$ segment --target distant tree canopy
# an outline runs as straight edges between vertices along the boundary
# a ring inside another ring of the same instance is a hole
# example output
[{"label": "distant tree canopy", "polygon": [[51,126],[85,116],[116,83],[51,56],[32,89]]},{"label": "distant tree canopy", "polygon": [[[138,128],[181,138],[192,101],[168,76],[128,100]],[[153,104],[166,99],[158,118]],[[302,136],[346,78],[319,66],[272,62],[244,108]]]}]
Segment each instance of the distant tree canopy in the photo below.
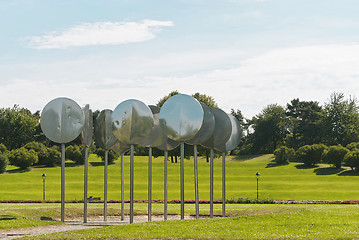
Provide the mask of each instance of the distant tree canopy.
[{"label": "distant tree canopy", "polygon": [[35,136],[37,126],[39,125],[39,115],[33,114],[28,110],[24,108],[20,108],[17,104],[12,108],[0,108],[0,143],[3,143],[9,150],[16,149],[21,147],[27,143],[33,141]]}]

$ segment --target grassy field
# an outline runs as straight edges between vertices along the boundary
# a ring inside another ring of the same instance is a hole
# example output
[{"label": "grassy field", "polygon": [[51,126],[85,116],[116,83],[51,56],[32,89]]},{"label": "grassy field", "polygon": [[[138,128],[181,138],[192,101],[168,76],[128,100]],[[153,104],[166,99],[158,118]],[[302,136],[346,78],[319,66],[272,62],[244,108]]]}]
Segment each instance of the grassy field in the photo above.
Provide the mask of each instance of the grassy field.
[{"label": "grassy field", "polygon": [[[226,182],[227,198],[256,198],[256,172],[260,172],[259,189],[259,198],[265,198],[291,200],[342,200],[359,199],[359,192],[358,175],[347,169],[338,170],[324,165],[312,168],[303,168],[300,163],[293,163],[283,166],[272,165],[273,155],[263,155],[255,157],[241,157],[237,158],[229,157],[226,166],[227,173]],[[60,167],[50,168],[33,168],[27,172],[23,172],[10,165],[8,172],[0,175],[0,200],[42,200],[42,174],[46,173],[46,200],[60,200]],[[69,163],[66,169],[66,200],[83,200],[83,166],[74,166]],[[103,165],[96,156],[91,154],[89,172],[89,196],[99,197],[103,198]],[[148,158],[135,156],[135,189],[134,198],[140,200],[147,199],[147,164]],[[120,200],[120,165],[118,159],[115,164],[109,166],[108,200]],[[153,199],[163,199],[163,157],[153,159]],[[180,178],[179,174],[180,164],[168,163],[168,170],[169,178],[168,199],[180,199]],[[200,157],[199,162],[199,191],[201,200],[209,200],[209,163]],[[193,159],[185,160],[185,199],[194,200],[194,190]],[[221,199],[221,159],[215,159],[214,168],[214,199]],[[129,158],[125,157],[125,198],[129,200]]]},{"label": "grassy field", "polygon": [[[273,239],[359,239],[359,205],[271,205],[261,204],[253,205],[243,204],[239,205],[231,204],[228,208],[228,213],[230,217],[209,219],[174,221],[139,223],[128,225],[121,225],[81,231],[59,233],[43,236],[32,237],[36,239],[152,239]],[[1,211],[8,211],[32,218],[41,216],[58,217],[59,204],[0,204]],[[73,217],[82,211],[82,204],[69,204]],[[180,213],[180,204],[170,204],[171,214]],[[142,203],[136,206],[136,214],[146,210],[147,205]],[[154,214],[160,213],[162,209],[162,204],[154,204]],[[117,209],[117,204],[110,204],[109,208],[112,216]],[[91,208],[93,215],[99,209],[99,205],[94,204]],[[193,205],[185,205],[190,214],[194,213]],[[215,205],[217,209],[219,211],[220,205]],[[14,220],[6,220],[1,222],[9,222]]]}]

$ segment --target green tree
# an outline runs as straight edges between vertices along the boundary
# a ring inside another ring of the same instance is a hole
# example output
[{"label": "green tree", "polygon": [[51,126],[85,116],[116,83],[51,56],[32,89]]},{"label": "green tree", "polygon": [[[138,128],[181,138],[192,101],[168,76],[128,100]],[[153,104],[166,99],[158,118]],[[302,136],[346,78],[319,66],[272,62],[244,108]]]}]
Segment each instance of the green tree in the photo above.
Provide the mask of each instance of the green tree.
[{"label": "green tree", "polygon": [[359,150],[354,150],[356,151],[351,151],[345,155],[344,159],[345,165],[349,166],[353,170],[354,170],[358,171],[359,167]]},{"label": "green tree", "polygon": [[67,145],[65,152],[66,158],[71,160],[75,162],[76,164],[80,165],[84,164],[84,158],[85,156],[84,147],[80,145],[69,145],[68,147]]},{"label": "green tree", "polygon": [[275,161],[276,163],[281,165],[288,164],[290,160],[292,160],[295,155],[295,152],[293,148],[289,148],[285,146],[282,146],[278,148],[274,151]]},{"label": "green tree", "polygon": [[333,93],[330,98],[330,102],[325,104],[324,109],[325,114],[321,122],[323,129],[322,136],[323,134],[323,141],[328,145],[346,145],[352,142],[359,142],[359,117],[357,99],[353,98],[347,99],[346,100],[343,93]]},{"label": "green tree", "polygon": [[311,166],[313,166],[321,162],[323,153],[326,149],[326,146],[322,144],[314,144],[312,145],[306,145],[299,148],[296,152],[297,157],[299,161],[304,163],[304,165]]},{"label": "green tree", "polygon": [[323,110],[319,103],[314,101],[301,101],[297,98],[291,101],[291,103],[287,104],[286,113],[288,117],[289,127],[291,134],[287,135],[286,140],[286,144],[297,149],[302,146],[321,142],[320,122],[323,116]]},{"label": "green tree", "polygon": [[21,148],[14,150],[11,151],[10,158],[10,163],[15,166],[19,167],[21,169],[27,169],[38,162],[38,157],[35,151],[31,149],[32,150],[27,150],[26,148],[22,147]]},{"label": "green tree", "polygon": [[348,149],[340,145],[336,146],[330,146],[327,152],[326,150],[324,155],[323,153],[323,160],[325,163],[332,164],[337,168],[341,168],[345,156],[349,151]]},{"label": "green tree", "polygon": [[8,158],[6,154],[1,152],[0,153],[0,174],[5,172],[7,168],[7,166],[9,162],[8,163]]},{"label": "green tree", "polygon": [[252,136],[249,136],[251,141],[253,141],[253,148],[254,152],[259,153],[272,153],[276,149],[278,144],[283,141],[284,138],[288,132],[288,125],[285,113],[285,109],[283,107],[276,104],[271,104],[264,108],[261,113],[252,118],[249,122],[250,126],[253,130]]},{"label": "green tree", "polygon": [[[109,149],[108,152],[108,164],[113,164],[115,160],[119,158],[120,156],[120,154],[115,151],[111,149]],[[99,148],[97,148],[95,152],[96,155],[100,157],[101,157],[102,161],[105,161],[105,149]]]},{"label": "green tree", "polygon": [[34,115],[28,110],[24,108],[20,108],[17,104],[12,108],[0,108],[0,143],[3,143],[9,150],[16,149],[24,145],[29,142],[33,141],[34,137],[34,133],[36,132],[36,128],[39,124],[39,115]]}]

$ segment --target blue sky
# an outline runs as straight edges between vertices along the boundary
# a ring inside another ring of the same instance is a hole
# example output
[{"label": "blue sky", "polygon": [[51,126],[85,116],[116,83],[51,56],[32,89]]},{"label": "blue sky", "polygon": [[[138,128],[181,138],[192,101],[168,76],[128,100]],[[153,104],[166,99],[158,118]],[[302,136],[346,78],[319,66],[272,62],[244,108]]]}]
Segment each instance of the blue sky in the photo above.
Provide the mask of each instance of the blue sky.
[{"label": "blue sky", "polygon": [[174,89],[187,94],[201,92],[214,97],[220,108],[228,112],[232,108],[241,110],[246,118],[257,114],[268,104],[277,103],[283,106],[294,98],[319,101],[323,105],[333,92],[343,92],[348,96],[358,96],[359,88],[359,1],[351,0],[210,0],[155,1],[117,0],[79,1],[67,0],[0,0],[0,84],[0,107],[12,107],[15,103],[32,111],[40,110],[53,98],[64,96],[74,99],[81,106],[89,103],[92,109],[113,109],[124,100],[134,98],[149,104],[156,104],[159,99]]}]

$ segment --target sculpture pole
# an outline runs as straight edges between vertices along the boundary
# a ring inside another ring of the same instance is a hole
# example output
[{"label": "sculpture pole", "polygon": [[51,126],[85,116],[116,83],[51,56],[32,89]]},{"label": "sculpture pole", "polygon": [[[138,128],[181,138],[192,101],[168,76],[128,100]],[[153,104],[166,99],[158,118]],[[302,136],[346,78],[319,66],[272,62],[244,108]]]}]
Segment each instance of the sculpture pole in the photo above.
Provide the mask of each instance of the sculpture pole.
[{"label": "sculpture pole", "polygon": [[181,184],[181,220],[185,219],[184,218],[184,142],[181,142],[181,161],[180,166]]},{"label": "sculpture pole", "polygon": [[124,221],[124,202],[125,204],[124,195],[124,153],[122,153],[121,156],[121,221]]},{"label": "sculpture pole", "polygon": [[225,192],[225,152],[223,152],[222,155],[222,217],[225,217],[225,209],[226,205]]},{"label": "sculpture pole", "polygon": [[88,147],[85,147],[85,158],[84,175],[84,223],[87,223],[87,204],[88,186]]},{"label": "sculpture pole", "polygon": [[133,219],[134,215],[133,211],[134,197],[134,162],[134,146],[135,145],[131,144],[130,162],[130,223],[133,223]]},{"label": "sculpture pole", "polygon": [[195,185],[195,203],[196,215],[196,219],[200,218],[199,217],[199,199],[198,182],[198,167],[197,150],[197,146],[195,143],[194,148],[194,167]]},{"label": "sculpture pole", "polygon": [[214,156],[214,150],[212,147],[210,150],[210,218],[213,218],[213,163],[214,159],[212,158],[214,158],[213,154]]},{"label": "sculpture pole", "polygon": [[108,151],[106,148],[105,152],[104,169],[104,221],[107,221],[107,194],[108,172]]},{"label": "sculpture pole", "polygon": [[149,154],[148,177],[148,221],[151,221],[151,214],[152,208],[151,210],[152,198],[152,147],[150,147],[149,150]]},{"label": "sculpture pole", "polygon": [[61,173],[61,221],[64,222],[65,216],[65,145],[66,144],[62,143],[62,156]]},{"label": "sculpture pole", "polygon": [[164,220],[167,220],[167,200],[168,202],[167,197],[167,166],[168,156],[168,152],[166,149],[164,152]]}]

